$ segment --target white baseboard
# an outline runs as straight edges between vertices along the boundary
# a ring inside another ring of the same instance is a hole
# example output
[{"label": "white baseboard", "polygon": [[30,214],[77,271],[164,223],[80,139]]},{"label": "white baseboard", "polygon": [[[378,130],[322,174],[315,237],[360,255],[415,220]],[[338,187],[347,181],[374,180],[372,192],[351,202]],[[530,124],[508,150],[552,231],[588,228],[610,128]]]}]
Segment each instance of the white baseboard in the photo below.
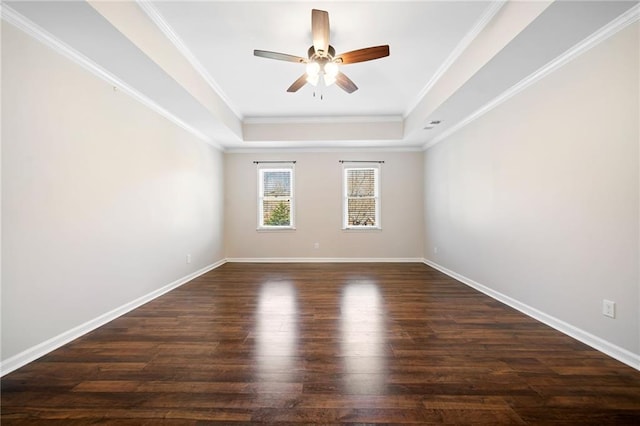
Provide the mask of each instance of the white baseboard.
[{"label": "white baseboard", "polygon": [[5,375],[35,360],[60,347],[103,325],[158,297],[188,282],[201,275],[226,263],[226,260],[223,259],[190,274],[136,299],[67,331],[47,340],[5,360],[0,363],[0,377]]},{"label": "white baseboard", "polygon": [[523,313],[579,341],[586,344],[599,351],[640,371],[640,355],[625,349],[552,316],[510,297],[444,267],[428,259],[423,259],[424,263],[445,274]]},{"label": "white baseboard", "polygon": [[424,259],[420,258],[337,258],[321,257],[317,258],[307,257],[289,257],[277,258],[227,258],[226,261],[232,263],[423,263]]},{"label": "white baseboard", "polygon": [[0,363],[0,377],[5,375],[29,363],[99,327],[164,294],[227,262],[248,263],[332,263],[387,262],[410,263],[423,263],[539,321],[592,347],[640,371],[640,356],[605,340],[505,295],[446,268],[428,259],[416,258],[227,258],[205,267],[197,271],[102,315],[24,351]]}]

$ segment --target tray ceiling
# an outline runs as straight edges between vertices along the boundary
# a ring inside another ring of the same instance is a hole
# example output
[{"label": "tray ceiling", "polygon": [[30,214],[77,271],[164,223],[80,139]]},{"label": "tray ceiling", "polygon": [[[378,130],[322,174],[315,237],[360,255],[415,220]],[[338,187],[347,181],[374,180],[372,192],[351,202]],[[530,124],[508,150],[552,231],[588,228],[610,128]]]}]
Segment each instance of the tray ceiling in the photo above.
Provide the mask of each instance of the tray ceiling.
[{"label": "tray ceiling", "polygon": [[[3,18],[80,61],[106,79],[142,100],[200,137],[224,149],[297,148],[352,148],[356,147],[417,149],[434,143],[512,89],[613,22],[637,19],[638,3],[625,1],[545,2],[443,1],[308,1],[276,2],[214,1],[48,2],[3,2]],[[308,84],[296,93],[286,93],[287,87],[304,72],[304,65],[254,57],[253,48],[303,56],[311,44],[311,8],[329,11],[332,44],[338,53],[388,43],[391,56],[368,62],[346,65],[341,68],[360,88],[351,95],[334,86],[315,89]]]}]

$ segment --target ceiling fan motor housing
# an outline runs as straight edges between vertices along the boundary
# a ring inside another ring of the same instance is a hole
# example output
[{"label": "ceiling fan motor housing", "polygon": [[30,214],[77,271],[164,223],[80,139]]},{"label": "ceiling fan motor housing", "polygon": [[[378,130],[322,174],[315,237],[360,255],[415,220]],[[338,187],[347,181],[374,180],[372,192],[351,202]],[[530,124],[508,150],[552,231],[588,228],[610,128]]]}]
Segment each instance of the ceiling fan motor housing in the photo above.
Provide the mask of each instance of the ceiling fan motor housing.
[{"label": "ceiling fan motor housing", "polygon": [[335,50],[333,46],[329,45],[327,50],[328,50],[327,55],[323,55],[323,56],[316,54],[314,46],[312,45],[308,50],[308,58],[311,60],[317,60],[317,59],[322,57],[327,58],[331,61],[335,56]]}]

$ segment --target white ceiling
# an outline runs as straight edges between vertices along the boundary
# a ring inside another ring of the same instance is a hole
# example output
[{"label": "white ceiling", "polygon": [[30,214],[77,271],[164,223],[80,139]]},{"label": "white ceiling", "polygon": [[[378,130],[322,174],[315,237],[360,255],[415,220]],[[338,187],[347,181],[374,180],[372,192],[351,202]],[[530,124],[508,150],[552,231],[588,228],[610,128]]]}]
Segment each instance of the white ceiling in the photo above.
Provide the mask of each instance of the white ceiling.
[{"label": "white ceiling", "polygon": [[[629,10],[637,6],[637,2],[622,1],[552,2],[438,1],[308,1],[274,2],[216,1],[50,2],[4,2],[3,18],[63,50],[93,70],[204,139],[227,149],[377,147],[399,149],[421,148],[463,124],[471,116]],[[286,93],[287,87],[304,72],[304,65],[255,57],[252,49],[276,51],[304,57],[311,43],[311,8],[329,11],[332,44],[338,53],[381,44],[390,45],[390,57],[341,67],[360,89],[349,95],[334,85],[326,88],[304,87],[296,93]],[[434,129],[423,130],[432,119],[443,122]]]},{"label": "white ceiling", "polygon": [[[414,2],[410,3],[352,2],[242,3],[201,2],[195,3],[158,2],[153,5],[222,88],[233,108],[244,117],[266,117],[403,115],[438,68],[478,19],[490,2]],[[344,66],[342,70],[358,85],[359,90],[350,95],[335,86],[323,89],[325,99],[313,98],[313,86],[307,85],[297,93],[287,93],[286,89],[304,72],[304,65],[253,57],[253,49],[276,51],[304,57],[311,44],[311,6],[328,10],[331,30],[330,41],[338,53],[371,46],[389,44],[391,55],[375,61]]]}]

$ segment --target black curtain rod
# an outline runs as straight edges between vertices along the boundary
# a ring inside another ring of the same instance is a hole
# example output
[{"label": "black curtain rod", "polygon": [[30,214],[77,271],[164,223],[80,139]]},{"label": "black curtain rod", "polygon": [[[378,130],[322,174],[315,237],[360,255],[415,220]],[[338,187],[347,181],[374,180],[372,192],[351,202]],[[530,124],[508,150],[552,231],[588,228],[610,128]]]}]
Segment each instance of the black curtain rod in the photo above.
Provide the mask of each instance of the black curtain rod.
[{"label": "black curtain rod", "polygon": [[253,161],[254,164],[267,163],[296,163],[296,161]]},{"label": "black curtain rod", "polygon": [[339,160],[340,163],[378,163],[382,164],[386,162],[384,161],[374,160],[370,161],[362,160]]}]

